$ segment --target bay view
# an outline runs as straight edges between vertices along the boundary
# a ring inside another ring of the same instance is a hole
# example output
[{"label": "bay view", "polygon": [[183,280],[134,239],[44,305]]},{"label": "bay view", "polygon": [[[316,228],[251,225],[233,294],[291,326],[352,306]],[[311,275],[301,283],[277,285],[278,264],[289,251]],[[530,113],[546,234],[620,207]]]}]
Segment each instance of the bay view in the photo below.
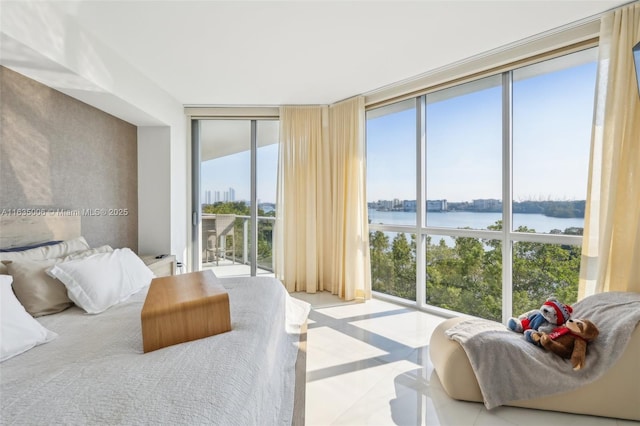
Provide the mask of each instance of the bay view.
[{"label": "bay view", "polygon": [[[428,226],[441,227],[461,228],[468,227],[474,229],[485,229],[502,218],[501,213],[489,212],[434,212],[428,211],[426,221]],[[568,228],[584,228],[584,218],[565,218],[551,217],[540,214],[533,214],[513,213],[514,229],[523,226],[540,233],[548,233],[555,229],[562,231]],[[416,212],[392,211],[380,211],[373,209],[368,209],[369,223],[374,224],[397,225],[416,225]]]}]

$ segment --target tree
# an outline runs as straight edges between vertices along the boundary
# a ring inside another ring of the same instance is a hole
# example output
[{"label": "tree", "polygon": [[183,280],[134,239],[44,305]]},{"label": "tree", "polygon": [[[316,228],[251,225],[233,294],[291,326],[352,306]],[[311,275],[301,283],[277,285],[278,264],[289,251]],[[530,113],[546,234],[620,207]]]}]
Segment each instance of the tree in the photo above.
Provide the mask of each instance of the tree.
[{"label": "tree", "polygon": [[370,234],[370,248],[371,268],[372,290],[379,291],[388,294],[394,294],[393,288],[395,284],[393,277],[393,267],[389,251],[389,238],[380,230]]},{"label": "tree", "polygon": [[[426,302],[431,305],[499,321],[502,314],[502,241],[493,239],[481,239],[466,237],[451,237],[448,244],[444,237],[434,242],[431,236],[427,236],[426,250]],[[546,298],[553,295],[565,303],[574,303],[577,298],[577,293],[580,253],[580,247],[553,244],[533,243],[521,241],[513,245],[513,312],[517,314],[539,307]],[[370,236],[373,289],[415,301],[416,240],[413,234],[409,242],[403,233],[397,234],[390,243],[389,238],[384,232],[377,231]],[[487,229],[498,231],[502,229],[502,222],[498,221]],[[574,229],[566,229],[563,234],[576,234],[581,231]],[[525,227],[519,227],[517,232],[536,232]]]},{"label": "tree", "polygon": [[416,300],[416,264],[415,241],[410,245],[406,238],[404,233],[397,233],[393,240],[392,247],[392,259],[396,290],[399,294],[395,295],[411,300]]}]

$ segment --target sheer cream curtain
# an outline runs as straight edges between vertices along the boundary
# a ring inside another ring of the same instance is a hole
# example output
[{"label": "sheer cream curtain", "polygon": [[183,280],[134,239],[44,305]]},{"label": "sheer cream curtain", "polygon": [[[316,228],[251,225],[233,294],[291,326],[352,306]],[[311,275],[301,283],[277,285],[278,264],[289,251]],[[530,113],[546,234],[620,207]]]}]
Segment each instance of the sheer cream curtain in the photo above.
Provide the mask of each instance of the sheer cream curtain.
[{"label": "sheer cream curtain", "polygon": [[640,102],[631,48],[640,41],[640,2],[609,13],[602,18],[600,36],[598,74],[596,93],[596,106],[592,136],[590,168],[578,299],[596,293],[610,291],[627,291],[640,292]]},{"label": "sheer cream curtain", "polygon": [[346,300],[371,298],[370,266],[368,228],[368,218],[366,198],[366,170],[364,97],[357,97],[330,106],[329,111],[330,135],[329,139],[331,182],[330,191],[332,210],[330,222],[333,230],[329,235],[328,243],[325,247],[325,254],[333,253],[332,261],[324,265],[326,273],[332,286],[331,291]]},{"label": "sheer cream curtain", "polygon": [[326,149],[326,140],[328,136],[328,108],[317,106],[290,107],[285,106],[280,108],[280,143],[278,169],[276,222],[274,231],[275,247],[273,251],[275,274],[285,285],[289,292],[300,291],[314,292],[325,289],[320,285],[318,261],[320,260],[322,241],[322,224],[318,222],[318,211],[325,208],[318,198],[319,188],[323,186],[323,182],[319,182],[318,167],[322,151]]},{"label": "sheer cream curtain", "polygon": [[347,300],[371,298],[368,232],[365,187],[364,102],[362,96],[328,107],[324,106],[282,107],[280,114],[280,154],[279,158],[274,260],[276,276],[284,283],[288,291],[303,291],[311,293],[326,290]]}]

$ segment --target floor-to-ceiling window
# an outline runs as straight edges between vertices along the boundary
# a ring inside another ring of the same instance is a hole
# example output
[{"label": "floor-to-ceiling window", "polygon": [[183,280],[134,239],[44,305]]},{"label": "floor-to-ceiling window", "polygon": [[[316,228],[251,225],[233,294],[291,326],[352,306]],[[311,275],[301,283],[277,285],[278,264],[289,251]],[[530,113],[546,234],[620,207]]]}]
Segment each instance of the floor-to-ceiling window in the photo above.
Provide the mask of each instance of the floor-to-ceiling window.
[{"label": "floor-to-ceiling window", "polygon": [[451,233],[455,230],[492,230],[502,222],[502,144],[503,138],[502,115],[503,88],[501,75],[496,75],[426,95],[426,163],[425,171],[427,240],[426,245],[426,304],[485,317],[500,316],[502,298],[501,265],[496,256],[489,257],[493,250],[501,252],[500,240],[492,233]]},{"label": "floor-to-ceiling window", "polygon": [[[539,302],[552,294],[563,300],[574,302],[577,296],[584,219],[597,66],[596,61],[597,49],[591,49],[513,70],[513,217],[511,228],[515,233],[513,253],[513,313],[520,313],[540,306]],[[519,233],[534,234],[547,234],[535,239],[523,239]]]},{"label": "floor-to-ceiling window", "polygon": [[587,179],[587,173],[596,71],[596,49],[589,49],[451,87],[367,111],[367,180],[373,289],[377,292],[413,301],[419,306],[437,307],[497,320],[540,306],[546,297],[554,295],[569,303],[576,301]]},{"label": "floor-to-ceiling window", "polygon": [[415,211],[416,189],[416,108],[414,99],[367,112],[367,171],[369,212],[372,278],[372,290],[416,301],[415,268],[416,257],[415,246],[415,233],[416,215]]},{"label": "floor-to-ceiling window", "polygon": [[275,120],[227,119],[202,119],[192,120],[193,166],[193,199],[194,213],[193,228],[194,264],[198,264],[204,269],[212,268],[218,276],[269,274],[273,272],[272,241],[275,212],[275,201],[279,122]]}]

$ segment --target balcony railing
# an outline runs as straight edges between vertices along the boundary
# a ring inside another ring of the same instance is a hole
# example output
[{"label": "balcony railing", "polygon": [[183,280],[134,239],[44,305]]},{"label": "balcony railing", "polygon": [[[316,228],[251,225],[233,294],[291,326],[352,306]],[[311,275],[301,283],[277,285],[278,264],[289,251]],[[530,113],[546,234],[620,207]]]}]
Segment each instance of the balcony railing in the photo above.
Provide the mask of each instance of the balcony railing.
[{"label": "balcony railing", "polygon": [[[203,268],[213,268],[217,275],[229,275],[223,269],[235,265],[250,265],[251,260],[250,249],[250,216],[242,215],[236,215],[235,223],[233,229],[233,237],[229,234],[220,239],[220,250],[213,253],[207,251],[209,233],[215,229],[216,214],[206,214],[202,214],[202,260]],[[257,262],[258,274],[263,274],[273,273],[273,228],[275,221],[275,217],[263,216],[257,216],[258,226],[258,251]],[[227,250],[228,245],[232,243],[230,238],[234,238],[235,248],[235,253],[230,255],[231,250]],[[212,255],[219,256],[218,260]]]}]

